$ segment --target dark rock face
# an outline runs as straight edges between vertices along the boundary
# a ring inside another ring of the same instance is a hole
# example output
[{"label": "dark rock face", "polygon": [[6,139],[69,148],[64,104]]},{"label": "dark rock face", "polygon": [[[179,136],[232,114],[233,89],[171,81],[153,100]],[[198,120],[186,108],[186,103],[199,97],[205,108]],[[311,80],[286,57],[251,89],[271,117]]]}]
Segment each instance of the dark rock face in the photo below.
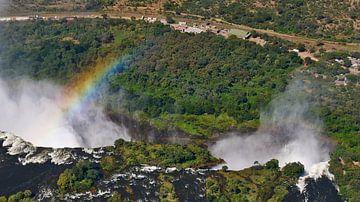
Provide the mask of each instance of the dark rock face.
[{"label": "dark rock face", "polygon": [[[100,158],[105,155],[109,155],[103,148],[91,149],[63,149],[37,148],[15,136],[4,133],[0,133],[0,195],[8,195],[29,189],[35,194],[36,199],[41,200],[48,200],[56,196],[56,182],[60,173],[82,159],[86,159],[95,162],[99,162]],[[205,191],[205,179],[215,171],[186,169],[178,170],[175,168],[162,168],[151,166],[143,166],[139,167],[133,167],[125,170],[121,173],[116,174],[100,181],[96,183],[97,191],[65,196],[67,201],[89,200],[104,201],[111,196],[112,192],[117,191],[124,197],[134,200],[158,201],[158,194],[162,181],[158,179],[161,174],[165,174],[172,177],[172,181],[177,195],[181,201],[206,201]],[[300,193],[297,187],[291,187],[285,201],[301,201],[332,202],[343,201],[332,183],[327,177],[323,177],[317,180],[308,179],[304,192]]]},{"label": "dark rock face", "polygon": [[316,180],[312,179],[310,179],[306,180],[307,184],[305,188],[305,191],[301,193],[300,192],[297,187],[292,187],[289,189],[289,193],[287,197],[286,197],[284,201],[287,202],[306,202],[304,201],[311,202],[340,202],[344,201],[339,195],[332,181],[330,180],[326,177],[322,177]]},{"label": "dark rock face", "polygon": [[[9,195],[23,190],[28,189],[35,193],[39,191],[39,186],[48,184],[53,186],[56,182],[56,180],[60,173],[70,165],[56,165],[50,162],[48,162],[41,164],[30,164],[24,165],[18,161],[19,156],[17,155],[12,156],[7,154],[8,150],[4,147],[0,147],[0,195]],[[3,141],[0,141],[1,146],[2,145]]]},{"label": "dark rock face", "polygon": [[179,144],[189,144],[192,140],[189,136],[182,132],[178,130],[160,130],[152,126],[148,123],[143,123],[136,120],[124,114],[118,113],[106,112],[111,121],[120,125],[124,125],[127,129],[133,140],[139,141],[143,141],[151,143],[155,143],[164,144],[168,143]]}]

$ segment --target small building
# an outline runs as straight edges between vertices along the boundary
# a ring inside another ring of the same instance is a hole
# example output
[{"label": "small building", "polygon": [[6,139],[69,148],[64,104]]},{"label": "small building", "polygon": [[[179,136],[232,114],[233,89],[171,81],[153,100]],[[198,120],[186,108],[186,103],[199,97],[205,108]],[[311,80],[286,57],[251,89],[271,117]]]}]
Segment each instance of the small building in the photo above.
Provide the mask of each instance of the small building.
[{"label": "small building", "polygon": [[179,25],[186,26],[188,24],[185,22],[179,22]]},{"label": "small building", "polygon": [[149,17],[148,17],[144,19],[146,22],[151,23],[155,23],[157,20],[157,18]]},{"label": "small building", "polygon": [[191,33],[198,34],[203,32],[205,31],[201,29],[196,27],[188,27],[183,31],[186,33]]},{"label": "small building", "polygon": [[239,38],[246,39],[250,38],[251,34],[252,33],[243,30],[237,29],[230,29],[229,34],[230,35],[234,35],[238,37]]}]

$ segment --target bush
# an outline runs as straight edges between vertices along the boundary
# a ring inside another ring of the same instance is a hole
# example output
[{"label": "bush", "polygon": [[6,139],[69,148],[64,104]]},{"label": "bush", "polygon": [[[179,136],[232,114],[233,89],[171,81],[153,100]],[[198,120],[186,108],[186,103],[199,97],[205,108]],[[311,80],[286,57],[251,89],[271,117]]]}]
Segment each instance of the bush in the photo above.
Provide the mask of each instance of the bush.
[{"label": "bush", "polygon": [[299,162],[295,163],[291,163],[287,164],[284,168],[283,166],[282,172],[285,173],[283,174],[291,178],[293,178],[295,179],[300,177],[304,172],[304,166]]},{"label": "bush", "polygon": [[106,201],[111,202],[119,202],[124,201],[121,196],[119,192],[115,191],[111,194],[113,195]]},{"label": "bush", "polygon": [[92,187],[95,181],[100,177],[100,173],[98,170],[98,166],[94,163],[87,161],[79,161],[74,167],[70,169],[66,169],[63,173],[61,173],[57,182],[58,188],[60,193],[63,194],[69,192],[80,192],[88,190]]},{"label": "bush", "polygon": [[265,164],[265,167],[266,169],[277,170],[279,169],[279,161],[275,159],[273,159],[269,161]]},{"label": "bush", "polygon": [[104,171],[112,171],[116,169],[116,159],[112,156],[106,156],[102,158],[100,163],[101,167]]}]

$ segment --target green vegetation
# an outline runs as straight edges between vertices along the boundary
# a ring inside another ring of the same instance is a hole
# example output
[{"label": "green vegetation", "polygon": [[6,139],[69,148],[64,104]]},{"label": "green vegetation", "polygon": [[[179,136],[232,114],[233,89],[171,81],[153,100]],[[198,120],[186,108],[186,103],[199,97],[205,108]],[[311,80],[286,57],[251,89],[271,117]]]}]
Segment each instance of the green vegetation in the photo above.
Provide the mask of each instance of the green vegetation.
[{"label": "green vegetation", "polygon": [[190,168],[188,167],[197,168],[206,167],[215,165],[221,161],[211,156],[211,154],[206,149],[196,145],[191,144],[185,145],[175,145],[167,144],[163,145],[157,144],[149,144],[141,142],[126,142],[122,140],[117,140],[115,143],[115,156],[122,158],[123,161],[121,169],[125,167],[139,165],[144,164],[151,165],[155,165],[163,167],[167,167]]},{"label": "green vegetation", "polygon": [[250,42],[232,37],[227,40],[222,37],[213,36],[208,34],[191,35],[174,32],[167,32],[160,39],[144,52],[142,57],[129,64],[128,70],[122,74],[114,77],[111,83],[115,93],[120,89],[126,90],[122,96],[124,108],[134,113],[140,112],[142,119],[150,122],[155,126],[162,128],[167,127],[179,129],[193,136],[208,137],[215,133],[247,125],[253,125],[258,121],[260,108],[265,106],[270,100],[273,94],[284,90],[287,83],[288,74],[302,64],[302,60],[294,53],[289,53],[286,46],[280,43],[276,45],[271,43],[263,47]]},{"label": "green vegetation", "polygon": [[295,180],[299,178],[304,172],[304,166],[302,164],[298,162],[299,163],[290,163],[283,167],[282,170],[283,174]]},{"label": "green vegetation", "polygon": [[[360,180],[360,165],[357,163],[360,162],[360,108],[357,106],[360,101],[360,89],[357,80],[353,81],[350,80],[346,86],[335,86],[335,81],[339,75],[343,74],[347,77],[352,76],[356,78],[360,78],[360,75],[352,75],[346,67],[346,60],[348,56],[360,58],[360,53],[354,53],[350,54],[346,53],[326,53],[323,57],[325,61],[311,65],[306,74],[313,84],[312,91],[315,97],[319,98],[321,105],[321,117],[324,121],[326,128],[326,133],[338,143],[336,150],[331,154],[330,171],[335,175],[335,179],[340,188],[340,193],[349,201],[360,201],[359,188]],[[344,59],[343,66],[335,61],[335,59]],[[315,73],[318,74],[317,78],[314,77]]]},{"label": "green vegetation", "polygon": [[57,182],[58,187],[58,191],[60,195],[60,197],[64,194],[66,193],[79,192],[87,191],[91,189],[94,185],[94,184],[101,176],[98,165],[94,163],[92,163],[88,161],[79,161],[75,166],[70,169],[66,169],[63,173],[61,173]]},{"label": "green vegetation", "polygon": [[173,177],[162,174],[160,174],[158,178],[158,179],[161,183],[160,189],[158,194],[160,202],[179,202],[179,200],[176,195],[175,188],[171,181],[173,180]]},{"label": "green vegetation", "polygon": [[36,200],[32,199],[32,195],[33,196],[31,191],[30,190],[26,190],[23,192],[19,192],[15,194],[8,196],[8,198],[5,196],[0,196],[0,202],[36,202],[34,201]]},{"label": "green vegetation", "polygon": [[[283,91],[287,83],[288,74],[304,62],[294,53],[287,53],[289,44],[269,38],[269,43],[264,47],[232,37],[228,40],[208,34],[190,35],[170,31],[169,27],[158,24],[137,23],[129,21],[109,19],[76,19],[72,21],[36,21],[9,23],[0,23],[1,38],[0,57],[1,74],[10,77],[14,77],[26,75],[36,79],[48,79],[61,83],[65,83],[81,72],[88,71],[92,64],[101,58],[113,58],[131,55],[122,67],[128,71],[110,78],[110,91],[108,95],[109,109],[116,112],[126,112],[161,129],[178,129],[194,137],[206,138],[235,128],[256,128],[258,124],[259,110],[269,102],[273,94]],[[122,97],[122,102],[118,103],[118,96]]]},{"label": "green vegetation", "polygon": [[107,172],[110,172],[116,169],[117,165],[118,167],[116,160],[113,156],[106,156],[101,159],[100,165],[103,170]]},{"label": "green vegetation", "polygon": [[106,201],[111,202],[120,202],[124,201],[121,196],[119,192],[115,191],[111,194],[113,195]]},{"label": "green vegetation", "polygon": [[[291,44],[271,38],[263,48],[250,42],[232,37],[226,39],[205,33],[197,35],[183,34],[171,31],[166,27],[159,24],[149,24],[121,20],[87,19],[76,19],[72,21],[64,21],[53,22],[37,21],[0,23],[0,45],[0,58],[1,74],[11,78],[25,75],[37,79],[47,79],[61,83],[65,83],[81,72],[85,71],[100,58],[113,57],[132,56],[124,65],[125,73],[115,75],[110,78],[109,110],[121,113],[128,113],[141,121],[145,121],[160,129],[178,129],[196,138],[208,138],[214,134],[223,133],[231,129],[258,127],[260,110],[268,103],[273,95],[284,90],[288,82],[289,75],[304,63],[296,54],[288,52],[289,46],[303,50],[302,44]],[[320,104],[321,117],[326,129],[325,133],[339,144],[331,156],[330,168],[340,188],[341,194],[350,201],[359,201],[360,167],[360,109],[358,105],[360,101],[359,76],[350,72],[351,61],[347,57],[348,53],[324,53],[321,62],[307,62],[307,68],[301,72],[313,86],[309,91]],[[57,185],[60,194],[85,191],[93,188],[102,173],[106,176],[131,166],[146,164],[166,167],[195,168],[212,166],[220,162],[203,147],[196,145],[171,145],[149,144],[138,142],[126,142],[118,140],[114,148],[107,148],[115,154],[104,157],[99,164],[80,162],[60,175]],[[209,177],[206,182],[208,200],[252,201],[261,200],[279,201],[287,194],[287,188],[304,169],[299,163],[288,164],[282,171],[278,168],[277,161],[273,160],[264,165],[237,172],[229,172],[225,169]],[[160,190],[162,199],[175,199],[174,190],[170,180],[166,180]],[[335,81],[342,73],[348,80],[347,86],[335,85]],[[290,27],[283,32],[298,32]],[[343,64],[336,63],[334,59],[343,59]],[[352,57],[360,58],[359,53],[352,53]],[[116,102],[119,95],[123,102]],[[270,22],[264,21],[260,26]]]},{"label": "green vegetation", "polygon": [[172,114],[164,113],[160,117],[153,120],[153,125],[157,127],[162,129],[169,128],[177,128],[195,137],[197,136],[204,137],[208,136],[216,132],[225,132],[232,128],[235,128],[237,123],[234,118],[230,117],[226,114],[220,114],[219,116],[206,114],[200,115],[184,115]]},{"label": "green vegetation", "polygon": [[133,49],[138,48],[143,42],[145,36],[158,35],[163,30],[170,29],[159,24],[151,25],[121,20],[85,19],[78,19],[71,21],[40,21],[42,20],[12,23],[0,23],[0,31],[1,35],[0,42],[2,45],[0,48],[0,58],[1,74],[9,77],[16,76],[29,76],[38,79],[48,79],[62,83],[64,83],[78,73],[85,71],[98,59],[111,54],[115,57],[131,54]]},{"label": "green vegetation", "polygon": [[184,0],[178,4],[174,1],[170,1],[164,5],[165,9],[179,13],[187,13],[200,15],[206,18],[215,17],[220,17],[227,21],[234,23],[248,25],[255,28],[270,29],[284,33],[294,33],[316,38],[324,38],[333,40],[350,41],[360,41],[360,31],[359,27],[360,11],[360,2],[333,0],[322,0],[318,1],[306,0],[293,0],[281,1],[259,0],[244,0],[240,1],[222,0]]},{"label": "green vegetation", "polygon": [[[114,147],[105,148],[110,152],[114,153],[109,156],[104,156],[101,160],[99,164],[88,161],[80,161],[70,169],[66,169],[63,173],[61,173],[57,181],[58,192],[61,199],[68,193],[79,193],[87,191],[92,191],[96,190],[96,183],[100,180],[122,171],[132,166],[139,166],[144,164],[164,167],[193,168],[198,168],[214,166],[221,162],[221,161],[211,156],[209,152],[205,149],[195,145],[171,145],[167,144],[163,145],[155,144],[148,144],[140,142],[126,142],[122,140],[117,140]],[[161,201],[178,201],[175,192],[175,188],[171,182],[172,180],[170,176],[160,175],[159,178],[161,185],[159,193],[159,197]],[[114,192],[109,201],[118,201],[123,199],[119,193]],[[125,188],[129,194],[132,195],[131,187]]]},{"label": "green vegetation", "polygon": [[[277,160],[271,160],[263,166],[259,165],[239,171],[219,171],[213,174],[206,179],[206,196],[208,201],[282,201],[288,192],[288,188],[297,181],[297,178],[288,177],[288,170],[290,166],[288,165],[282,170],[280,170]],[[302,164],[296,164],[296,166],[303,169]]]}]

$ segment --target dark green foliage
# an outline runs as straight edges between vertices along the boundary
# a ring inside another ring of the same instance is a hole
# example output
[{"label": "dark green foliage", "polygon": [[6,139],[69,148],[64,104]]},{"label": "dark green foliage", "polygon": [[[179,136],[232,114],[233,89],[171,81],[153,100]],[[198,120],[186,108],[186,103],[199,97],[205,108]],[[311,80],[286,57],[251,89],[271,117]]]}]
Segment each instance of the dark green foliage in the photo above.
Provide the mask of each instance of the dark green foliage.
[{"label": "dark green foliage", "polygon": [[160,189],[159,190],[158,195],[160,202],[178,202],[180,201],[175,191],[175,188],[172,182],[174,180],[172,176],[168,176],[163,174],[160,174],[158,178],[158,179],[161,183]]},{"label": "dark green foliage", "polygon": [[[294,53],[288,53],[287,49],[270,43],[264,48],[247,41],[233,38],[227,40],[221,37],[212,36],[208,34],[191,35],[169,32],[156,42],[152,47],[145,51],[142,57],[130,64],[127,71],[111,80],[115,92],[121,89],[125,90],[124,107],[132,112],[142,111],[151,119],[174,123],[175,127],[193,135],[209,136],[216,131],[223,131],[218,124],[211,124],[217,127],[210,131],[205,131],[212,127],[192,124],[201,117],[213,119],[207,115],[214,115],[214,121],[209,123],[215,123],[218,116],[229,117],[227,130],[237,124],[232,124],[231,118],[235,119],[238,124],[246,122],[258,120],[259,116],[259,109],[270,101],[271,95],[284,90],[287,83],[288,73],[302,64],[302,60]],[[187,124],[186,119],[190,119],[191,129]]]},{"label": "dark green foliage", "polygon": [[[120,57],[126,55],[133,55],[123,67],[130,69],[123,74],[114,76],[111,80],[111,91],[108,95],[109,104],[117,107],[113,111],[126,111],[132,113],[143,113],[144,120],[159,128],[166,128],[179,129],[191,135],[199,137],[208,137],[215,133],[223,133],[230,129],[240,127],[257,127],[260,108],[266,105],[273,94],[284,90],[287,83],[288,74],[298,66],[302,64],[302,60],[294,53],[288,53],[288,44],[271,39],[265,48],[243,40],[233,38],[228,40],[207,34],[203,34],[194,36],[175,32],[170,32],[169,28],[160,24],[148,24],[120,20],[88,19],[80,19],[72,21],[47,22],[39,21],[8,23],[0,23],[0,30],[3,35],[0,40],[2,45],[0,49],[0,72],[8,77],[27,76],[38,79],[50,79],[64,84],[79,73],[87,70],[96,60],[107,56]],[[121,89],[122,102],[118,103],[117,96]]]},{"label": "dark green foliage", "polygon": [[206,181],[206,195],[207,201],[211,202],[216,201],[220,201],[224,202],[229,201],[223,194],[223,193],[220,186],[219,182],[212,178],[207,178]]},{"label": "dark green foliage", "polygon": [[301,52],[302,52],[306,51],[306,48],[304,44],[298,44],[297,49]]},{"label": "dark green foliage", "polygon": [[278,170],[279,168],[279,161],[275,159],[273,159],[269,161],[265,164],[265,168],[267,169]]},{"label": "dark green foliage", "polygon": [[106,201],[111,202],[120,202],[124,201],[121,196],[119,192],[115,191],[111,194],[113,195]]},{"label": "dark green foliage", "polygon": [[74,75],[87,69],[98,59],[110,54],[117,56],[128,54],[143,43],[143,36],[159,35],[169,29],[160,25],[136,24],[133,22],[121,20],[83,19],[79,19],[71,21],[40,21],[42,20],[12,23],[0,23],[1,44],[0,51],[0,73],[7,76],[29,76],[38,79],[50,79],[63,83],[74,77]]},{"label": "dark green foliage", "polygon": [[60,194],[64,194],[70,192],[79,192],[88,191],[101,176],[98,165],[94,163],[87,161],[79,161],[74,167],[70,169],[66,169],[63,173],[61,173],[57,182],[58,188],[58,190]]},{"label": "dark green foliage", "polygon": [[291,178],[296,179],[300,177],[304,172],[304,166],[300,163],[290,163],[288,164],[282,168],[282,172],[287,176]]},{"label": "dark green foliage", "polygon": [[360,101],[360,88],[358,87],[356,82],[352,81],[351,75],[347,74],[346,76],[350,81],[347,86],[335,86],[335,81],[338,75],[348,73],[338,63],[333,60],[337,59],[341,59],[345,60],[349,56],[360,58],[359,52],[350,54],[346,53],[333,52],[331,53],[326,53],[324,56],[327,62],[317,63],[310,66],[309,70],[318,73],[325,75],[327,79],[318,79],[311,81],[317,85],[312,89],[315,96],[321,94],[320,104],[321,102],[321,117],[326,127],[326,133],[337,141],[338,145],[336,149],[331,155],[330,170],[335,176],[336,183],[339,185],[340,193],[349,201],[359,201],[359,191],[360,167],[356,162],[360,162],[360,108],[357,106]]},{"label": "dark green foliage", "polygon": [[177,167],[181,168],[194,167],[192,168],[206,167],[209,165],[215,165],[221,161],[211,156],[210,152],[203,148],[199,146],[191,144],[185,145],[174,145],[168,144],[164,145],[154,144],[149,144],[141,142],[126,142],[122,140],[117,140],[115,143],[115,148],[116,154],[124,160],[123,167],[145,164],[150,165],[155,165],[165,167]]},{"label": "dark green foliage", "polygon": [[1,196],[0,198],[0,202],[33,202],[36,200],[32,199],[33,196],[31,191],[30,190],[26,190],[23,192],[19,192],[15,194],[11,195],[7,198],[5,196]]},{"label": "dark green foliage", "polygon": [[115,170],[117,166],[117,164],[116,159],[112,156],[106,156],[102,158],[100,162],[100,167],[101,165],[102,170],[109,172]]},{"label": "dark green foliage", "polygon": [[208,201],[282,201],[288,192],[289,186],[297,182],[297,178],[292,178],[287,175],[284,170],[280,171],[278,165],[278,161],[273,159],[265,164],[265,166],[259,166],[238,171],[219,171],[213,174],[206,179],[206,196]]}]

